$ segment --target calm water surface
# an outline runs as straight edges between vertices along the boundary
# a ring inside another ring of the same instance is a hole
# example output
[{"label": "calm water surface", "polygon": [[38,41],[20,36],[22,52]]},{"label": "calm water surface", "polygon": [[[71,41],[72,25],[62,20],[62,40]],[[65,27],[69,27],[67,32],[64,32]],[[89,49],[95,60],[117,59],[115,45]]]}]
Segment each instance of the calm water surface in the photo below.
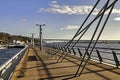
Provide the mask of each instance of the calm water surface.
[{"label": "calm water surface", "polygon": [[0,65],[4,64],[4,63],[14,56],[16,54],[22,49],[24,48],[9,48],[11,49],[6,49],[0,50]]}]

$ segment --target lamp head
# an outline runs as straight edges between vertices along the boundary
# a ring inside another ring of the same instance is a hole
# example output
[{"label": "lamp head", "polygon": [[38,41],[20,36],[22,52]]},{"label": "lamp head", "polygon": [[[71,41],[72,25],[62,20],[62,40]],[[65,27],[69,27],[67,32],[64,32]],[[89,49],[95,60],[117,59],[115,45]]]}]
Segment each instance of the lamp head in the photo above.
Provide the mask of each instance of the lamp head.
[{"label": "lamp head", "polygon": [[36,24],[36,26],[47,26],[44,24]]},{"label": "lamp head", "polygon": [[36,24],[36,26],[39,26],[39,24]]}]

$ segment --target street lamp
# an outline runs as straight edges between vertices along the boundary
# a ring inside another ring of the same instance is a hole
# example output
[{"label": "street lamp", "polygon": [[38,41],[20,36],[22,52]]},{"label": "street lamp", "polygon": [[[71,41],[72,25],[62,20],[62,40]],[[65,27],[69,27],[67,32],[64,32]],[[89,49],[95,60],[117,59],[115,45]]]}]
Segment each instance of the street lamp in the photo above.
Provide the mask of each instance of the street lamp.
[{"label": "street lamp", "polygon": [[36,33],[29,33],[32,35],[31,40],[32,47],[36,46],[35,45],[34,38],[34,34]]},{"label": "street lamp", "polygon": [[40,42],[40,50],[42,50],[42,26],[45,26],[45,24],[36,24],[36,26],[39,26],[39,30],[40,30],[39,34]]}]

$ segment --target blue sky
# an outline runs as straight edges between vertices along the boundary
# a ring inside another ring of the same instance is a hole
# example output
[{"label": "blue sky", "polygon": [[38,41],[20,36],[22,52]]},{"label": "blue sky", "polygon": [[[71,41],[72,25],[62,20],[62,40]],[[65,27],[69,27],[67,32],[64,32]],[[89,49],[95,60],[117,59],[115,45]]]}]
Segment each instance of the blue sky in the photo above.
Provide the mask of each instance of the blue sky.
[{"label": "blue sky", "polygon": [[[71,39],[89,12],[97,0],[0,0],[0,32],[7,32],[11,34],[17,35],[21,35],[30,37],[32,35],[29,33],[35,33],[35,37],[39,37],[39,27],[36,26],[37,23],[41,24],[45,24],[47,25],[43,27],[43,37],[46,38],[64,38]],[[116,39],[120,40],[120,1],[118,0],[118,1],[110,18],[102,35],[100,39]],[[99,4],[94,12],[94,13],[89,21],[94,17],[106,0],[101,0],[100,4]],[[90,34],[93,32],[94,26],[96,24],[93,24],[93,29],[92,27],[84,37],[84,39],[89,39]],[[110,0],[112,1],[114,0]]]}]

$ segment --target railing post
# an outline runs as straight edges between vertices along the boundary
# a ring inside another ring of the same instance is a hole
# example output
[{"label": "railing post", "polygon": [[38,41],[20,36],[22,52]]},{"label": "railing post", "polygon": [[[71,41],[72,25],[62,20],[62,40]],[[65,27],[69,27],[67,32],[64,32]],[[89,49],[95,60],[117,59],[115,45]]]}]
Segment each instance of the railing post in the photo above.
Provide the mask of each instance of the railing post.
[{"label": "railing post", "polygon": [[87,49],[85,47],[85,52],[87,55],[87,56],[91,58],[89,53]]},{"label": "railing post", "polygon": [[59,44],[59,49],[61,52],[61,46]]},{"label": "railing post", "polygon": [[114,60],[116,64],[116,67],[119,68],[119,64],[120,66],[119,61],[115,52],[112,50]]},{"label": "railing post", "polygon": [[61,50],[64,51],[62,46],[61,45]]},{"label": "railing post", "polygon": [[96,49],[97,54],[100,62],[101,64],[103,61],[103,60],[98,50]]},{"label": "railing post", "polygon": [[58,46],[58,50],[61,50],[59,44]]},{"label": "railing post", "polygon": [[59,45],[57,45],[57,50],[60,50]]},{"label": "railing post", "polygon": [[61,45],[59,45],[60,51],[62,51]]},{"label": "railing post", "polygon": [[66,52],[64,46],[62,46],[63,52]]},{"label": "railing post", "polygon": [[79,48],[77,48],[80,56],[82,56],[82,54]]},{"label": "railing post", "polygon": [[73,47],[72,49],[75,56],[76,54],[76,53]]},{"label": "railing post", "polygon": [[64,46],[64,51],[67,52],[67,50]]},{"label": "railing post", "polygon": [[55,45],[55,47],[58,51],[58,45]]},{"label": "railing post", "polygon": [[71,51],[68,46],[68,52],[71,53]]}]

